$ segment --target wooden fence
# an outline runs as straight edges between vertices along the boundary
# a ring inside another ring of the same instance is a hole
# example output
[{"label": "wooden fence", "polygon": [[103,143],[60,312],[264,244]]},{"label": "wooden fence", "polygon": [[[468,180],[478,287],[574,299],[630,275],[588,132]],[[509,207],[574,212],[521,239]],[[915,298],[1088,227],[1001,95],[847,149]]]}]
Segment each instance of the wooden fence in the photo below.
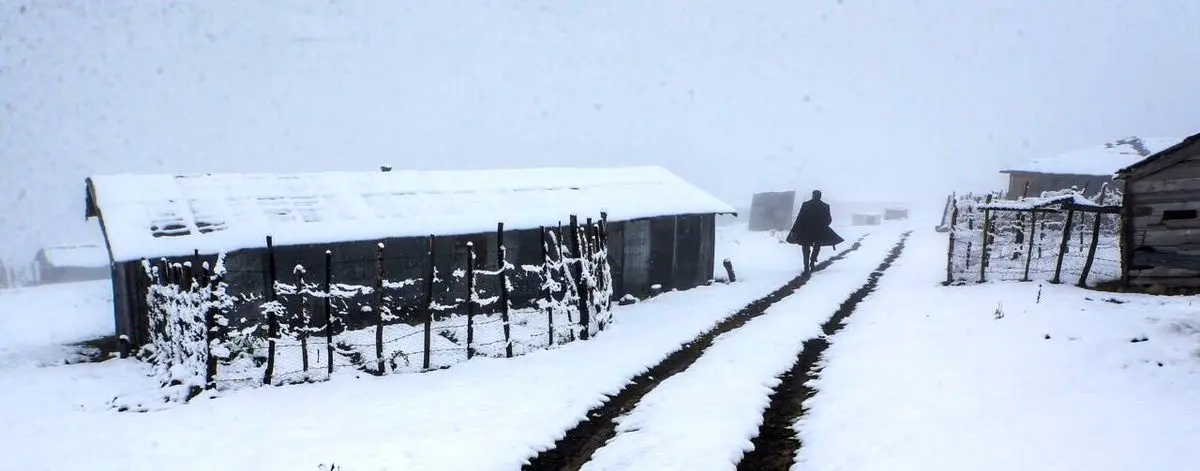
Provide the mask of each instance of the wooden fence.
[{"label": "wooden fence", "polygon": [[[204,263],[142,263],[152,283],[147,296],[150,315],[150,343],[139,356],[153,362],[169,399],[186,400],[207,389],[262,384],[271,385],[326,380],[338,371],[361,372],[376,375],[444,368],[477,356],[510,357],[576,340],[585,340],[605,329],[611,318],[612,280],[607,251],[607,230],[603,216],[598,224],[579,224],[573,215],[566,233],[542,227],[542,264],[517,267],[509,263],[503,241],[504,224],[498,224],[495,265],[476,259],[474,246],[468,242],[465,266],[440,274],[433,259],[438,237],[428,236],[428,270],[422,278],[392,280],[383,271],[383,243],[378,244],[374,283],[369,286],[344,284],[333,278],[332,250],[325,251],[324,273],[309,273],[305,266],[295,266],[291,280],[270,280],[262,297],[231,294],[224,280],[223,254],[214,267]],[[519,270],[540,279],[540,295],[532,307],[513,309],[510,301],[511,279]],[[453,305],[441,304],[434,295],[435,285],[454,285],[462,294]],[[497,277],[497,295],[482,299],[477,288],[480,277]],[[262,316],[235,319],[230,314],[237,304],[254,303]],[[400,298],[400,288],[422,286],[425,298],[415,305]],[[349,316],[368,316],[375,324],[362,327],[345,322]],[[267,273],[276,274],[272,243],[267,237]]]},{"label": "wooden fence", "polygon": [[1064,194],[1010,201],[1000,200],[993,195],[952,199],[947,223],[948,241],[945,285],[1006,280],[1019,281],[1044,280],[1052,283],[1073,282],[1079,286],[1120,279],[1119,234],[1119,206],[1098,203],[1085,199],[1073,191]]}]

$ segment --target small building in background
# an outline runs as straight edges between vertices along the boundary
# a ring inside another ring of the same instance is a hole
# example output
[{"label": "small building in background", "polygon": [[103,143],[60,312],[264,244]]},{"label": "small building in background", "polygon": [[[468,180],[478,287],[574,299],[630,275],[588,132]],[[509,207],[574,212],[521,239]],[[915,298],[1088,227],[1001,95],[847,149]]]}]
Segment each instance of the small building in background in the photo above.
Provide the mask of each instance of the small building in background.
[{"label": "small building in background", "polygon": [[[474,249],[481,270],[494,270],[501,241],[517,276],[525,272],[520,267],[543,262],[542,227],[556,229],[574,214],[581,219],[608,216],[608,253],[614,297],[648,295],[654,290],[689,289],[709,282],[715,270],[715,215],[736,213],[732,207],[661,167],[557,168],[480,171],[391,171],[285,174],[123,175],[95,176],[87,180],[87,217],[98,219],[114,262],[111,272],[114,288],[114,314],[118,335],[127,335],[133,347],[147,342],[146,293],[150,283],[141,261],[213,261],[225,253],[226,282],[234,295],[260,296],[266,291],[267,279],[294,280],[293,268],[299,265],[314,275],[326,272],[325,253],[333,253],[329,269],[335,283],[370,285],[374,278],[378,244],[383,243],[383,270],[391,280],[419,279],[429,271],[428,236],[435,235],[434,264],[440,274],[453,273],[466,263],[468,242]],[[532,275],[515,277],[510,298],[516,308],[537,298],[540,290]],[[399,294],[403,310],[424,297],[422,287],[418,283]],[[272,236],[275,272],[268,273],[266,236]],[[445,305],[463,294],[438,288]],[[248,304],[232,315],[242,317],[261,316]],[[477,287],[482,296],[499,291],[497,285]],[[497,222],[506,225],[503,241],[497,240]]]},{"label": "small building in background", "polygon": [[883,216],[884,220],[903,220],[908,218],[908,210],[901,208],[890,208],[885,210]]},{"label": "small building in background", "polygon": [[1005,197],[1014,201],[1024,196],[1037,197],[1044,192],[1068,189],[1075,187],[1081,189],[1085,197],[1095,197],[1106,184],[1113,185],[1113,175],[1120,170],[1179,142],[1179,138],[1142,138],[1133,136],[1097,146],[1072,151],[1057,155],[1040,158],[1000,172],[1008,175],[1009,180]]},{"label": "small building in background", "polygon": [[880,225],[882,222],[882,215],[878,214],[853,214],[851,224],[855,226],[865,226]]},{"label": "small building in background", "polygon": [[1122,204],[1122,277],[1127,285],[1143,287],[1158,286],[1169,288],[1183,287],[1194,288],[1200,287],[1200,133],[1117,172],[1116,178],[1124,182],[1125,193]]},{"label": "small building in background", "polygon": [[752,199],[749,222],[749,231],[769,231],[790,230],[796,216],[796,196],[795,191],[777,191],[775,192],[765,192],[754,194]]},{"label": "small building in background", "polygon": [[33,263],[35,284],[44,284],[102,280],[110,277],[110,264],[107,250],[103,247],[98,245],[77,245],[67,246],[48,247],[38,250]]}]

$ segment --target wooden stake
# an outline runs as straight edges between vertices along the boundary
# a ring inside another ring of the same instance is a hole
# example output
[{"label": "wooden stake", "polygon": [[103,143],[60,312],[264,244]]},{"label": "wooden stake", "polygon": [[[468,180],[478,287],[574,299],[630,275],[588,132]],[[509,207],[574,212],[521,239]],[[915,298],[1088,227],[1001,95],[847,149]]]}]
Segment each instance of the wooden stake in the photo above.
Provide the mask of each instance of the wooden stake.
[{"label": "wooden stake", "polygon": [[[212,346],[214,342],[219,336],[217,331],[218,325],[216,321],[217,309],[214,307],[217,303],[217,295],[215,289],[210,292],[210,306],[206,313],[205,319],[206,365],[206,376],[205,374],[206,389],[216,389],[216,379],[218,372],[218,359],[212,353]],[[222,276],[216,273],[209,282],[209,286],[219,287],[222,281]]]},{"label": "wooden stake", "polygon": [[301,325],[299,329],[298,335],[300,342],[302,366],[302,370],[306,373],[309,369],[308,335],[309,319],[307,302],[304,291],[305,281],[305,272],[302,266],[297,266],[294,270],[295,281],[297,288],[297,295],[298,299]]},{"label": "wooden stake", "polygon": [[539,227],[542,255],[542,261],[543,265],[541,270],[542,278],[541,296],[546,301],[546,309],[548,333],[548,339],[547,346],[551,347],[555,345],[554,319],[554,302],[553,293],[549,287],[549,283],[553,276],[550,267],[552,262],[550,258],[547,236],[546,227]]},{"label": "wooden stake", "polygon": [[1030,215],[1030,221],[1028,235],[1028,245],[1022,281],[1030,281],[1029,275],[1031,263],[1032,255],[1034,248],[1035,234],[1037,230],[1037,211],[1032,211]]},{"label": "wooden stake", "polygon": [[[974,205],[968,208],[968,219],[967,217],[968,231],[973,234],[975,228]],[[964,267],[969,269],[973,243],[973,237],[967,240]]]},{"label": "wooden stake", "polygon": [[1073,224],[1075,211],[1073,207],[1069,207],[1066,219],[1064,223],[1059,252],[1057,258],[1054,274],[1051,283],[1056,284],[1061,283],[1061,270],[1064,257],[1067,251],[1071,233],[1071,229]]},{"label": "wooden stake", "polygon": [[955,233],[959,210],[956,200],[951,208],[951,214],[949,224],[948,245],[946,267],[946,278],[945,285],[949,285],[953,283],[953,262],[954,250],[956,242],[956,237]]},{"label": "wooden stake", "polygon": [[334,317],[332,312],[331,297],[332,273],[332,254],[331,250],[326,250],[325,255],[325,271],[323,291],[325,295],[323,299],[323,307],[325,315],[325,326],[327,362],[327,374],[332,375],[334,368],[334,362],[333,321]]},{"label": "wooden stake", "polygon": [[[991,242],[991,213],[990,209],[984,209],[983,235],[981,243],[981,256],[979,282],[982,283],[986,282],[986,272],[990,259],[989,247]],[[992,195],[988,194],[985,204],[990,204],[992,200]]]},{"label": "wooden stake", "polygon": [[431,234],[428,238],[427,248],[428,256],[428,267],[425,286],[425,309],[424,330],[423,369],[428,371],[431,367],[431,344],[434,298],[433,300],[434,279],[436,275],[435,244],[435,236]]},{"label": "wooden stake", "polygon": [[507,272],[506,255],[506,248],[504,244],[504,225],[501,221],[497,226],[497,244],[499,288],[499,300],[501,312],[502,328],[505,341],[505,354],[506,358],[511,358],[513,354],[511,338],[511,329],[509,315],[509,291]]},{"label": "wooden stake", "polygon": [[466,338],[467,358],[470,359],[475,355],[474,344],[474,331],[473,320],[476,308],[475,275],[476,256],[472,242],[467,242],[466,246],[468,253],[466,270],[467,288],[468,297],[467,304],[467,329]]},{"label": "wooden stake", "polygon": [[[268,348],[267,361],[263,380],[263,384],[267,385],[271,384],[275,366],[276,338],[278,334],[278,320],[273,308],[268,313]],[[266,236],[266,254],[267,258],[266,281],[266,292],[269,302],[275,302],[277,298],[274,284],[276,280],[275,272],[276,270],[273,243],[273,240],[271,236]]]},{"label": "wooden stake", "polygon": [[377,359],[377,374],[381,375],[385,374],[385,364],[383,352],[384,316],[383,311],[384,295],[383,291],[384,287],[384,251],[385,245],[382,241],[377,244],[376,270],[376,274],[374,286],[375,291],[374,296],[373,308],[376,318],[375,352]]},{"label": "wooden stake", "polygon": [[580,316],[579,322],[582,328],[580,335],[580,340],[588,340],[590,336],[590,318],[588,293],[583,281],[583,251],[581,247],[580,232],[577,215],[571,215],[570,220],[571,242],[571,251],[576,260],[572,268],[575,278]]},{"label": "wooden stake", "polygon": [[1092,227],[1092,235],[1085,263],[1079,280],[1077,286],[1082,287],[1086,287],[1086,282],[1092,267],[1098,244],[1101,218],[1101,214],[1097,212],[1094,216]]}]

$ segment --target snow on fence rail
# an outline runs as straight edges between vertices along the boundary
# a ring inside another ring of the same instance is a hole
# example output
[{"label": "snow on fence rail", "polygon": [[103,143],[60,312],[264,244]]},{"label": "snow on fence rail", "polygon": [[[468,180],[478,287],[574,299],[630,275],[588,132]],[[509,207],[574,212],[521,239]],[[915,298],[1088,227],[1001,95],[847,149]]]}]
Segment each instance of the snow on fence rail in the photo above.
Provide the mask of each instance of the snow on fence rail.
[{"label": "snow on fence rail", "polygon": [[[542,228],[542,264],[516,267],[507,260],[507,250],[499,244],[494,268],[486,271],[469,241],[465,265],[445,274],[433,263],[435,236],[428,237],[429,268],[423,278],[392,280],[383,273],[383,243],[379,245],[373,286],[339,284],[332,275],[331,251],[325,251],[325,272],[314,277],[301,265],[294,266],[292,280],[269,280],[264,296],[231,295],[225,279],[225,254],[220,255],[213,267],[206,263],[141,263],[152,283],[147,294],[150,340],[138,355],[153,364],[168,401],[187,401],[205,390],[326,380],[343,369],[378,375],[445,368],[476,356],[509,357],[579,339],[585,340],[606,328],[611,318],[612,277],[607,255],[607,229],[603,216],[598,224],[581,225],[573,215],[565,238],[560,230]],[[534,277],[540,293],[530,307],[514,308],[510,298],[513,277]],[[464,288],[465,296],[455,296],[453,304],[441,304],[434,293],[435,286]],[[496,296],[481,297],[478,284],[484,276],[499,280]],[[401,298],[399,289],[419,285],[425,293],[415,305]],[[252,319],[230,315],[236,305],[254,305],[262,315]],[[267,274],[274,274],[275,252],[267,237]],[[503,224],[499,224],[497,241],[503,241]]]},{"label": "snow on fence rail", "polygon": [[1080,286],[1119,279],[1121,274],[1119,239],[1119,203],[1121,194],[1106,188],[1095,201],[1082,197],[1078,191],[1068,190],[1047,193],[1040,197],[1015,200],[998,200],[992,196],[956,198],[951,203],[951,215],[947,225],[949,242],[946,264],[946,284],[1008,280],[1028,281],[1036,279],[1058,283],[1071,280]]}]

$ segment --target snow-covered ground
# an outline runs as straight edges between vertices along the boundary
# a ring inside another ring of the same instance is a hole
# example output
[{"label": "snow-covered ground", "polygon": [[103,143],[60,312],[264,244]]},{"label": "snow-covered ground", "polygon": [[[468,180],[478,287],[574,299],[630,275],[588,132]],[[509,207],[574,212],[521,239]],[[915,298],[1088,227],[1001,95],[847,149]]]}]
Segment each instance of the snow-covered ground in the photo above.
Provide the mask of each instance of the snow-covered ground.
[{"label": "snow-covered ground", "polygon": [[[779,243],[780,234],[747,233],[742,225],[720,229],[718,260],[732,259],[740,282],[666,294],[638,304],[616,309],[613,327],[597,338],[508,360],[481,358],[432,373],[353,378],[339,377],[330,382],[232,392],[218,398],[145,413],[116,412],[108,405],[116,397],[143,395],[157,388],[142,365],[131,359],[55,367],[0,370],[0,428],[21,431],[21,439],[0,442],[4,462],[19,469],[310,469],[333,462],[347,469],[513,470],[539,450],[550,446],[587,411],[635,375],[753,299],[764,296],[797,274],[800,260],[799,248]],[[853,228],[840,228],[839,232],[850,241],[858,235]]]},{"label": "snow-covered ground", "polygon": [[757,432],[777,377],[793,365],[804,340],[821,335],[821,326],[848,296],[861,286],[898,240],[900,226],[888,226],[865,238],[861,248],[843,260],[816,274],[794,294],[768,309],[767,313],[740,328],[717,337],[712,346],[688,369],[668,379],[647,395],[629,414],[619,420],[616,437],[596,452],[592,460],[583,467],[584,471],[615,470],[730,470],[751,447],[750,440]]},{"label": "snow-covered ground", "polygon": [[73,349],[64,345],[113,334],[112,295],[110,282],[106,280],[77,283],[51,284],[41,286],[0,290],[0,375],[5,369],[21,366],[38,366],[62,363],[72,357]]},{"label": "snow-covered ground", "polygon": [[[741,225],[720,228],[717,260],[732,259],[740,282],[672,293],[616,310],[614,327],[595,339],[510,359],[477,359],[432,373],[353,378],[350,373],[323,383],[225,392],[218,398],[143,413],[117,412],[110,405],[114,398],[143,396],[157,390],[144,365],[132,360],[62,365],[63,344],[111,333],[108,286],[102,282],[0,291],[0,430],[18,430],[0,442],[1,469],[311,469],[334,462],[346,471],[363,469],[514,470],[539,450],[549,447],[607,394],[731,312],[775,289],[797,273],[799,249],[777,242],[783,234],[749,233]],[[1200,326],[1190,299],[1108,294],[1054,286],[1031,282],[942,288],[945,235],[918,227],[904,253],[832,341],[808,416],[797,427],[804,444],[796,469],[973,469],[1191,469],[1200,433]],[[596,455],[595,469],[676,467],[730,469],[759,420],[774,375],[792,364],[798,346],[882,257],[898,227],[879,226],[860,251],[831,267],[762,317],[723,337],[690,369],[668,380],[621,423],[623,433]],[[848,241],[858,237],[861,228],[840,228]]]},{"label": "snow-covered ground", "polygon": [[827,351],[808,417],[798,425],[803,445],[795,470],[1085,470],[1196,470],[1196,446],[1200,441],[1200,321],[1191,298],[1109,294],[1047,284],[1010,282],[949,288],[941,287],[938,265],[945,255],[945,234],[917,233],[898,262],[881,281],[878,291],[866,299]]}]

